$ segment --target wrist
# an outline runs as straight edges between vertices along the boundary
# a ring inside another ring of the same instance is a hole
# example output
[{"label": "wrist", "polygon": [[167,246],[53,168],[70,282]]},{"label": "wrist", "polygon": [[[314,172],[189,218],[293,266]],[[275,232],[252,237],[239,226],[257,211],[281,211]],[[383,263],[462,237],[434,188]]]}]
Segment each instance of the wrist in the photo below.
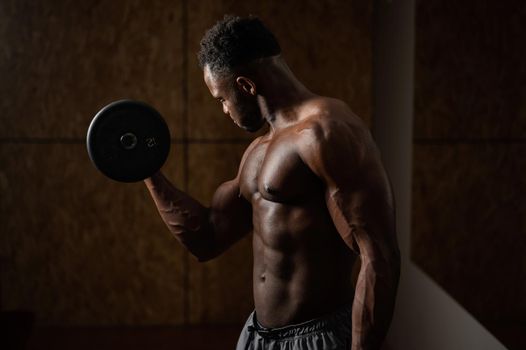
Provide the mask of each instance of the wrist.
[{"label": "wrist", "polygon": [[143,180],[143,181],[146,185],[146,186],[150,188],[151,187],[163,177],[161,171],[158,171],[149,177]]}]

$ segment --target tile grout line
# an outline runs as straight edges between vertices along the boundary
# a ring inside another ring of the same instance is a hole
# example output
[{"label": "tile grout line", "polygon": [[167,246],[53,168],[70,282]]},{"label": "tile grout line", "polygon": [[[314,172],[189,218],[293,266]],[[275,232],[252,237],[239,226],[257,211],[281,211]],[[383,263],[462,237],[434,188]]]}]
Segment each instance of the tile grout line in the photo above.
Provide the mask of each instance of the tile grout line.
[{"label": "tile grout line", "polygon": [[416,137],[412,139],[414,144],[465,144],[521,144],[526,143],[526,138],[519,137],[511,138],[454,138],[446,138],[448,137],[440,138],[416,138]]},{"label": "tile grout line", "polygon": [[[183,105],[182,117],[183,129],[183,136],[180,138],[171,138],[171,144],[179,144],[185,146],[192,144],[248,144],[254,140],[250,138],[235,137],[231,138],[192,138],[188,137],[188,116],[187,105],[188,93],[187,89],[183,88],[183,99],[186,99]],[[526,137],[498,138],[422,138],[416,137],[412,140],[414,144],[482,144],[486,143],[507,144],[519,144],[526,143]],[[66,137],[0,137],[0,144],[51,144],[86,144],[86,138]],[[185,183],[185,189],[187,189],[188,174],[186,174]],[[188,79],[185,75],[181,80]],[[183,146],[183,153],[185,152]]]},{"label": "tile grout line", "polygon": [[[48,138],[44,137],[0,137],[0,144],[51,144],[86,144],[86,138],[74,138],[52,137]],[[220,138],[216,139],[202,138],[187,138],[171,138],[171,144],[179,144],[183,145],[190,144],[249,144],[253,139],[237,138]]]}]

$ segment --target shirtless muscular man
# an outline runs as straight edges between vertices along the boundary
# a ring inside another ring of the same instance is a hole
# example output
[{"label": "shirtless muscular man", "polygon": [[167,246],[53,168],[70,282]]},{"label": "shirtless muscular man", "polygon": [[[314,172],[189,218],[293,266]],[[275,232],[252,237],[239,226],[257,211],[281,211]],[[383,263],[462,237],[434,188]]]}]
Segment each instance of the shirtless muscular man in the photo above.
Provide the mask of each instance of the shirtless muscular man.
[{"label": "shirtless muscular man", "polygon": [[[204,206],[171,184],[160,172],[145,181],[162,218],[174,236],[201,262],[217,257],[245,235],[252,234],[253,246],[253,287],[255,310],[249,317],[239,338],[237,349],[342,349],[367,350],[380,349],[392,317],[400,270],[400,256],[396,237],[394,201],[388,178],[381,162],[380,155],[367,127],[344,102],[312,93],[295,77],[280,54],[281,49],[274,35],[255,17],[244,18],[227,16],[205,33],[198,56],[210,94],[222,105],[223,112],[240,128],[253,133],[269,123],[268,132],[254,140],[244,152],[236,178],[222,184],[215,192],[210,207]],[[353,265],[359,257],[361,266],[355,287],[351,277]]]}]

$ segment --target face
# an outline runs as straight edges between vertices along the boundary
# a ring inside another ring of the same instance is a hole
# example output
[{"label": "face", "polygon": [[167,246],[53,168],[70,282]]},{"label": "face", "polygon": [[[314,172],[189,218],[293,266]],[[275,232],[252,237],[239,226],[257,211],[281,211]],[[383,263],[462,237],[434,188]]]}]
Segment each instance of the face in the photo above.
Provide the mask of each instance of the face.
[{"label": "face", "polygon": [[222,78],[213,74],[207,65],[204,70],[204,80],[209,89],[212,96],[218,100],[222,104],[223,112],[229,116],[238,127],[250,132],[254,132],[260,129],[264,123],[264,119],[259,108],[255,94],[245,86],[237,82],[235,78],[228,77]]}]

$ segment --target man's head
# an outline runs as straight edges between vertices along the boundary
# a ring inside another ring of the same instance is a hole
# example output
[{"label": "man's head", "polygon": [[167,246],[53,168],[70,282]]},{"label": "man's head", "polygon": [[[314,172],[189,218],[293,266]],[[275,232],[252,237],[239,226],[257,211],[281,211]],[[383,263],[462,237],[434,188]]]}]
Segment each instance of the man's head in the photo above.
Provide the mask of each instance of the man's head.
[{"label": "man's head", "polygon": [[227,15],[206,32],[200,43],[200,50],[198,54],[198,58],[201,68],[208,66],[213,74],[222,77],[229,75],[235,74],[236,69],[244,66],[259,58],[274,56],[281,53],[281,49],[275,37],[264,25],[258,18],[252,16],[244,18]]},{"label": "man's head", "polygon": [[279,55],[282,51],[275,37],[263,24],[257,17],[244,18],[231,16],[226,17],[208,30],[201,41],[201,46],[198,56],[199,63],[204,72],[204,79],[212,95],[222,103],[224,112],[229,115],[238,126],[248,131],[256,131],[263,125],[264,121],[257,103],[258,90],[254,79],[250,75],[249,66],[257,60],[263,58]]}]

